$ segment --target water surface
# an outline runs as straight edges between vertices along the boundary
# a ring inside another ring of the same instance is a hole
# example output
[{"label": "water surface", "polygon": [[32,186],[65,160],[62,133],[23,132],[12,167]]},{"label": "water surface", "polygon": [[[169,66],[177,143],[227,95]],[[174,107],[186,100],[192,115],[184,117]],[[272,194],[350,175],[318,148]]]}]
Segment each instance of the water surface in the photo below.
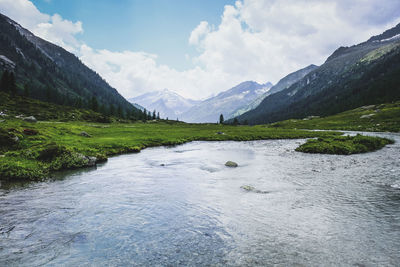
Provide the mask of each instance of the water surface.
[{"label": "water surface", "polygon": [[[0,266],[27,266],[50,265],[87,266],[219,265],[338,266],[400,266],[400,135],[388,134],[396,143],[376,152],[349,156],[303,154],[293,150],[305,140],[278,140],[243,142],[194,142],[171,148],[160,147],[147,149],[138,154],[124,155],[111,158],[107,163],[91,169],[65,173],[53,181],[12,186],[3,184],[0,190]],[[239,168],[228,168],[223,165],[228,160],[237,161]],[[240,188],[247,184],[264,193],[250,192]]]}]

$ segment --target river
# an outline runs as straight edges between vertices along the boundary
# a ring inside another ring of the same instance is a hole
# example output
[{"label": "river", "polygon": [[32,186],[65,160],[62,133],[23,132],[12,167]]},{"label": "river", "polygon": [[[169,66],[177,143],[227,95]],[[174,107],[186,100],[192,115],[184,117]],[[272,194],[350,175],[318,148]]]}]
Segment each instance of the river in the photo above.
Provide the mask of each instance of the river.
[{"label": "river", "polygon": [[[246,266],[400,266],[400,134],[379,134],[395,139],[396,143],[376,152],[347,156],[302,154],[293,150],[305,140],[275,140],[244,142],[193,142],[174,147],[145,148],[141,153],[117,156],[96,168],[66,172],[47,182],[20,184],[2,184],[0,188],[0,266],[34,266],[49,265],[86,266],[172,266],[180,265]],[[230,168],[223,166],[228,159],[237,162],[240,167]],[[245,191],[241,186],[251,186],[255,190]]]}]

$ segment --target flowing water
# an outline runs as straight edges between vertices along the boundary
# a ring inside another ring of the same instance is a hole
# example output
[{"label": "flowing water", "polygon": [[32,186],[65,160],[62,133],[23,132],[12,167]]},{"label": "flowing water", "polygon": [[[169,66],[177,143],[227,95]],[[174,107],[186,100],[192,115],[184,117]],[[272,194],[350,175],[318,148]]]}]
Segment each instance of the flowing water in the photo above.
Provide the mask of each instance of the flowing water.
[{"label": "flowing water", "polygon": [[[19,185],[3,184],[0,190],[0,266],[27,266],[50,265],[85,266],[157,266],[196,265],[271,266],[400,266],[400,135],[386,134],[398,142],[376,152],[347,156],[302,154],[293,150],[305,140],[278,140],[243,142],[194,142],[175,147],[163,147],[147,149],[138,154],[116,156],[97,168],[65,173],[52,181]],[[239,168],[228,168],[223,165],[228,160],[237,161]],[[251,186],[249,192],[240,186]]]}]

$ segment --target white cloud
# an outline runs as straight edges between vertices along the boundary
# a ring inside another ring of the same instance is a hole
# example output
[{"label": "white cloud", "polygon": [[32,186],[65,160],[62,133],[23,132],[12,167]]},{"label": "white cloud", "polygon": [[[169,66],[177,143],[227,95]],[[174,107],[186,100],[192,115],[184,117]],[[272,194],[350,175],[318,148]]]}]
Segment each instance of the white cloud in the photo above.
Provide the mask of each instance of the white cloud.
[{"label": "white cloud", "polygon": [[372,35],[379,33],[399,22],[400,14],[400,0],[324,0],[248,0],[238,1],[233,5],[226,5],[219,25],[211,25],[206,21],[201,21],[189,35],[188,44],[194,46],[200,54],[191,59],[196,66],[185,71],[180,71],[157,62],[157,55],[139,51],[127,51],[117,52],[106,50],[95,50],[77,40],[76,35],[84,32],[81,22],[71,22],[56,14],[51,16],[41,13],[29,0],[0,0],[0,11],[23,25],[34,33],[77,54],[82,61],[101,75],[124,96],[131,97],[145,92],[167,88],[174,90],[186,97],[201,98],[227,89],[245,80],[254,80],[258,82],[277,81],[286,74],[312,63],[320,64],[339,46],[356,44],[367,39]]},{"label": "white cloud", "polygon": [[33,33],[43,38],[63,47],[69,51],[76,52],[75,48],[79,46],[79,42],[76,40],[75,35],[79,33],[83,33],[82,23],[79,21],[74,23],[70,21],[62,19],[60,15],[56,14],[51,17],[50,21],[37,24],[35,28],[33,29]]},{"label": "white cloud", "polygon": [[[320,1],[314,0],[283,0],[275,1],[245,0],[236,2],[235,6],[226,6],[222,18],[221,24],[215,29],[202,36],[201,47],[201,54],[196,58],[196,62],[204,66],[206,71],[211,73],[216,70],[227,74],[231,77],[242,77],[242,80],[255,80],[262,83],[268,80],[275,82],[288,73],[312,63],[321,64],[332,51],[342,45],[351,45],[361,42],[393,25],[400,18],[400,2],[391,0],[381,1],[373,1],[357,0],[353,1],[335,0]],[[200,29],[201,23],[194,31]],[[378,9],[383,13],[377,13]],[[375,20],[372,24],[370,20]]]},{"label": "white cloud", "polygon": [[27,0],[0,0],[0,12],[8,16],[36,35],[51,42],[61,46],[71,52],[77,53],[76,47],[79,47],[79,43],[75,37],[76,34],[83,33],[82,23],[79,21],[74,23],[68,20],[63,19],[60,15],[56,14],[51,16],[40,12],[33,4],[33,3]]},{"label": "white cloud", "polygon": [[199,25],[191,32],[189,39],[189,43],[192,45],[198,45],[203,37],[209,33],[210,31],[209,25],[207,21],[201,21]]}]

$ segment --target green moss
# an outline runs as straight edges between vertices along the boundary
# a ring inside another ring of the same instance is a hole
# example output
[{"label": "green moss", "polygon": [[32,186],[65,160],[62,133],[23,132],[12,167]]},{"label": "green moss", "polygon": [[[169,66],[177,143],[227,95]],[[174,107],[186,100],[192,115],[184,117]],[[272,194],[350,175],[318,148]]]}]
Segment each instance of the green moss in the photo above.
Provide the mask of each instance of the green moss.
[{"label": "green moss", "polygon": [[325,137],[314,139],[310,139],[304,144],[295,149],[296,151],[308,153],[332,154],[347,155],[359,153],[364,153],[374,151],[379,149],[385,146],[385,145],[394,143],[394,141],[386,138],[374,137],[357,135],[355,136],[347,136]]}]

